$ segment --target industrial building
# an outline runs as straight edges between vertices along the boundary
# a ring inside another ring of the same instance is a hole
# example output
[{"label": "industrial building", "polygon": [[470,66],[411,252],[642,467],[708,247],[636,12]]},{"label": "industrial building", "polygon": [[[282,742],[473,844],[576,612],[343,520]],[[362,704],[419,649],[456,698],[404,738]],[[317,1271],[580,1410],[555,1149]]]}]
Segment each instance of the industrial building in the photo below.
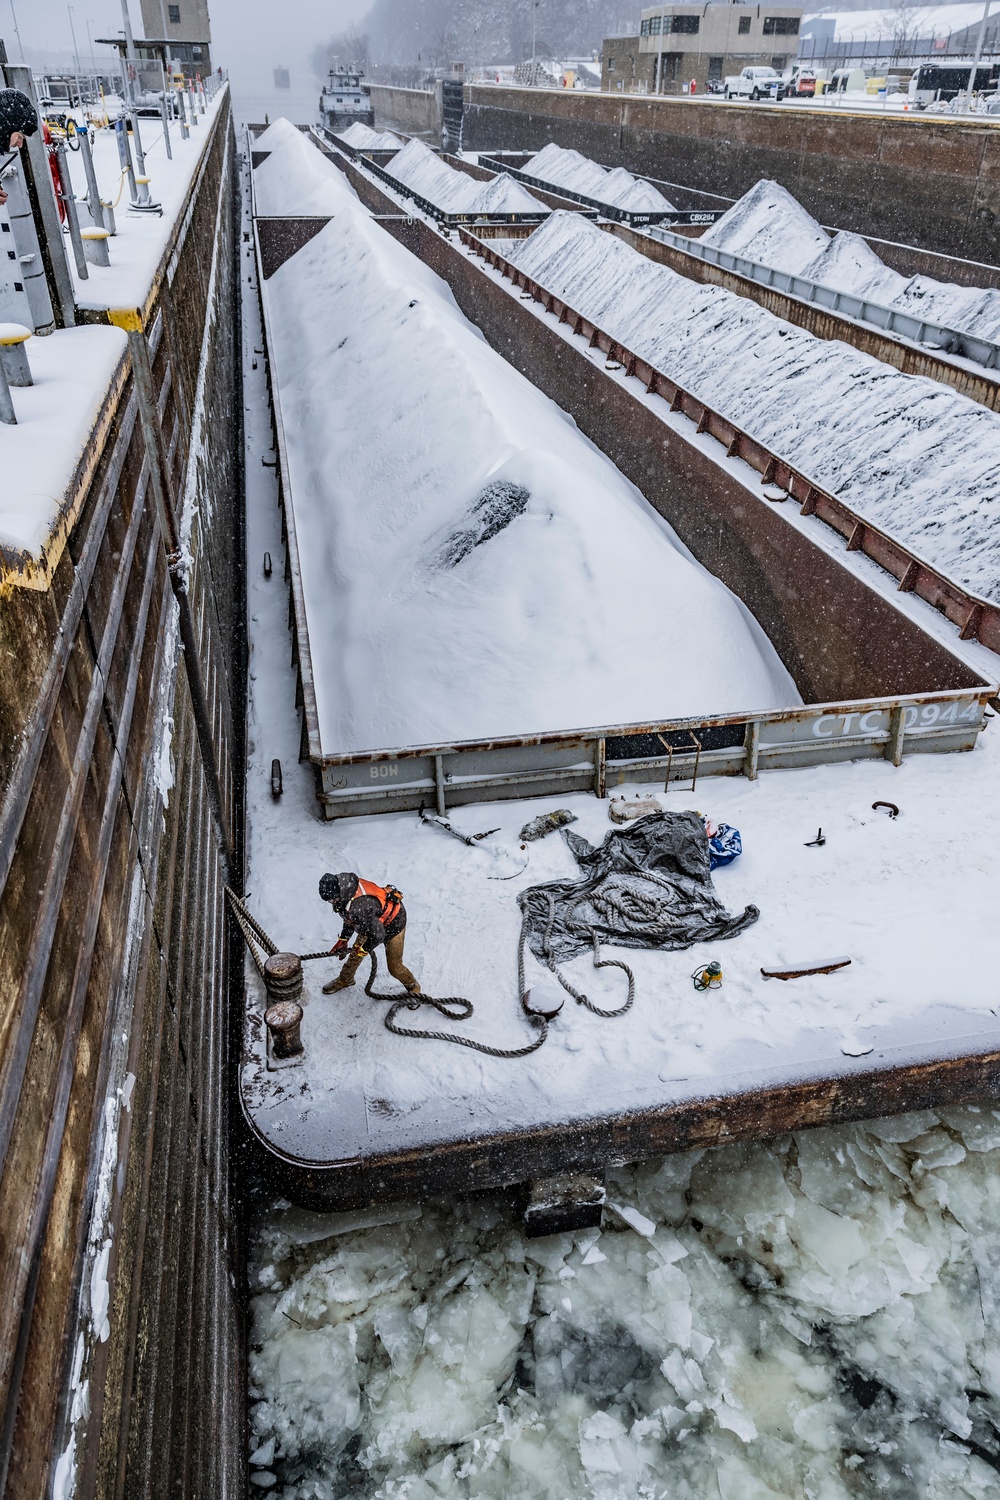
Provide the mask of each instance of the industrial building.
[{"label": "industrial building", "polygon": [[169,45],[172,59],[187,74],[205,76],[212,71],[210,51],[211,31],[207,0],[161,0],[141,0],[141,13],[145,37],[165,40]]},{"label": "industrial building", "polygon": [[602,53],[602,90],[615,92],[677,94],[689,91],[693,80],[698,92],[749,65],[769,65],[781,72],[796,54],[803,11],[802,6],[771,6],[711,3],[703,5],[661,5],[642,10],[639,35],[605,38]]}]

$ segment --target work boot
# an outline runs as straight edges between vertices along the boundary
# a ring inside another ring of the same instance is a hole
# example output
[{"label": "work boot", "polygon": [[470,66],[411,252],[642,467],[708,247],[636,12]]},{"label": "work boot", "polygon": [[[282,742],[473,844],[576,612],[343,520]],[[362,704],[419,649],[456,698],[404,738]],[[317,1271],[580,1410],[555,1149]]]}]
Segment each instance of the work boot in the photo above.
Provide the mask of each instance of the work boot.
[{"label": "work boot", "polygon": [[325,994],[332,994],[353,986],[355,980],[351,979],[345,979],[340,975],[323,986],[321,991]]},{"label": "work boot", "polygon": [[412,985],[406,986],[406,991],[408,995],[415,997],[421,996],[422,992],[419,983],[414,982]]}]

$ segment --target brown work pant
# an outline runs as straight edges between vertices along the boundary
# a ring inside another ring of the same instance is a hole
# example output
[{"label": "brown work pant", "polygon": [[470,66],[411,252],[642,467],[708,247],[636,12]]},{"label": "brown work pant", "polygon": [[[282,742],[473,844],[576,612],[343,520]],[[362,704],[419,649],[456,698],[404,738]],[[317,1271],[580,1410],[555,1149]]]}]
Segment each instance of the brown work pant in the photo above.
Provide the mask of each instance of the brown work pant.
[{"label": "brown work pant", "polygon": [[[386,940],[384,946],[386,964],[390,975],[411,992],[419,992],[420,987],[415,977],[403,961],[403,956],[405,929]],[[363,960],[362,956],[357,956],[352,952],[343,965],[340,977],[342,984],[346,985],[353,982],[358,969]]]}]

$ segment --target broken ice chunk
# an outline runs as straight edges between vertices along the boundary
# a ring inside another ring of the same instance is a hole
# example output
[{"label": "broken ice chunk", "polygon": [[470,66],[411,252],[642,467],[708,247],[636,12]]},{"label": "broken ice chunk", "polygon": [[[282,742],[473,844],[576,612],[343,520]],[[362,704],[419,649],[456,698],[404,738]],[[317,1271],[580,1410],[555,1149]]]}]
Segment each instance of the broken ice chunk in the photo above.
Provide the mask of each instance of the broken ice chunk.
[{"label": "broken ice chunk", "polygon": [[275,1450],[275,1440],[273,1436],[255,1450],[250,1456],[249,1463],[256,1467],[269,1468],[273,1461]]},{"label": "broken ice chunk", "polygon": [[867,1123],[865,1128],[878,1139],[884,1142],[899,1143],[910,1141],[927,1132],[938,1123],[937,1115],[929,1111],[920,1111],[881,1119]]},{"label": "broken ice chunk", "polygon": [[642,1236],[650,1238],[656,1233],[656,1224],[630,1205],[609,1202],[606,1206],[613,1210],[624,1222]]},{"label": "broken ice chunk", "polygon": [[395,1375],[405,1377],[410,1374],[423,1343],[421,1327],[406,1308],[397,1304],[387,1303],[378,1309],[373,1324],[375,1332],[389,1356]]},{"label": "broken ice chunk", "polygon": [[626,1429],[616,1418],[605,1412],[598,1412],[588,1419],[581,1428],[580,1458],[585,1469],[590,1473],[620,1473],[622,1467],[613,1447],[614,1440],[626,1437]]},{"label": "broken ice chunk", "polygon": [[836,1214],[803,1198],[797,1203],[795,1217],[788,1222],[790,1238],[825,1271],[831,1276],[843,1276],[849,1267],[865,1255],[869,1247],[856,1220]]}]

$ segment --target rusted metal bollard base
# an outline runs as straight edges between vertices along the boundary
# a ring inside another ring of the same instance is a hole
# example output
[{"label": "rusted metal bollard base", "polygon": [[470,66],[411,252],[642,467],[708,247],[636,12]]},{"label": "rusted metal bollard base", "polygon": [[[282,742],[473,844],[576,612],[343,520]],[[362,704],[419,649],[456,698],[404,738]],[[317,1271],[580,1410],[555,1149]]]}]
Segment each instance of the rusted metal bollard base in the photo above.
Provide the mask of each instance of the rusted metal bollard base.
[{"label": "rusted metal bollard base", "polygon": [[268,1065],[287,1063],[301,1059],[304,1055],[300,1029],[303,1016],[302,1007],[293,1001],[282,1001],[270,1006],[266,1012],[264,1018],[268,1033]]},{"label": "rusted metal bollard base", "polygon": [[264,965],[264,980],[270,1005],[264,1016],[267,1032],[267,1049],[268,1067],[273,1069],[297,1064],[303,1060],[305,1054],[300,1031],[304,1011],[298,1002],[303,990],[302,961],[298,954],[287,952],[279,952],[268,957]]}]

